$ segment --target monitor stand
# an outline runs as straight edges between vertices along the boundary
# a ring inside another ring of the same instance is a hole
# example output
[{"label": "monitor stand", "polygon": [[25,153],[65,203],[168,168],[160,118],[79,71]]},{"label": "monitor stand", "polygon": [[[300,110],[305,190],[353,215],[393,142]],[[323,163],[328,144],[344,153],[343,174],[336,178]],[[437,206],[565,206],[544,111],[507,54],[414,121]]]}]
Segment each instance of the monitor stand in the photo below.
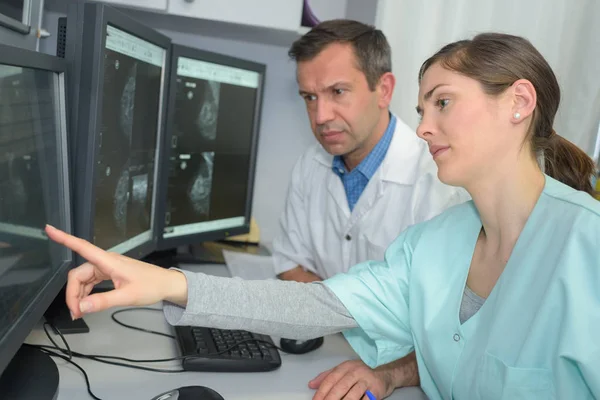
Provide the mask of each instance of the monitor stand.
[{"label": "monitor stand", "polygon": [[50,323],[55,333],[58,334],[58,329],[62,334],[89,333],[89,328],[83,319],[80,318],[74,321],[72,320],[70,312],[66,304],[65,297],[65,288],[63,288],[55,298],[44,314],[46,321]]},{"label": "monitor stand", "polygon": [[184,248],[183,253],[179,255],[180,263],[189,264],[203,264],[210,263],[225,264],[225,260],[223,256],[223,250],[246,253],[250,254],[267,256],[271,254],[267,249],[259,244],[255,244],[235,241],[219,240],[221,241],[205,242],[189,246],[186,253]]},{"label": "monitor stand", "polygon": [[0,377],[0,393],[2,398],[10,399],[37,400],[56,400],[58,397],[59,375],[58,369],[56,365],[49,355],[38,349],[23,345],[17,352]]},{"label": "monitor stand", "polygon": [[185,246],[178,247],[180,248],[154,252],[147,257],[143,261],[166,268],[175,267],[181,264],[226,264],[222,252],[224,250],[241,252],[258,255],[264,255],[268,256],[271,254],[267,248],[258,244],[221,240],[222,241],[204,242],[197,244]]}]

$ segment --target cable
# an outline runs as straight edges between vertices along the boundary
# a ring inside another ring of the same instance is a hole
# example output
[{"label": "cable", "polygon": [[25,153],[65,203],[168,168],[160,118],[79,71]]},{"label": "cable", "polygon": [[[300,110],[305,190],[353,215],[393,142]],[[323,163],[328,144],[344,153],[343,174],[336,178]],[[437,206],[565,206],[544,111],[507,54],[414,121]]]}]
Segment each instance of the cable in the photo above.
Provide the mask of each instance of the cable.
[{"label": "cable", "polygon": [[149,307],[137,307],[133,308],[125,309],[116,311],[111,314],[111,319],[120,325],[130,329],[136,330],[147,333],[163,336],[170,338],[175,339],[175,336],[168,334],[151,330],[130,325],[124,323],[116,318],[116,315],[122,313],[126,312],[142,310],[151,311],[157,311],[162,312],[162,309],[158,309]]},{"label": "cable", "polygon": [[54,357],[58,357],[70,363],[80,370],[84,376],[87,391],[91,397],[95,400],[102,400],[93,393],[91,389],[91,386],[88,375],[84,369],[70,358],[61,354],[56,353],[48,349],[44,348],[46,346],[34,345],[24,343],[24,345],[29,347],[36,348],[48,355]]},{"label": "cable", "polygon": [[[76,367],[83,373],[86,383],[87,391],[94,400],[101,400],[92,392],[89,378],[84,369],[72,360],[73,357],[92,360],[98,362],[116,366],[161,373],[175,373],[188,372],[183,369],[161,369],[128,364],[129,363],[159,363],[173,361],[179,361],[196,358],[202,358],[206,356],[213,356],[222,354],[234,349],[240,345],[248,342],[261,343],[274,348],[280,351],[285,351],[273,343],[263,340],[254,338],[241,340],[235,343],[224,350],[200,356],[183,356],[161,359],[132,359],[116,356],[83,354],[72,350],[64,336],[57,327],[47,322],[42,325],[46,335],[53,346],[44,345],[24,344],[30,347],[37,348],[51,356],[58,357],[67,361]],[[132,326],[124,323],[116,319],[115,315],[123,312],[140,310],[157,311],[163,311],[160,309],[145,307],[136,307],[113,312],[111,318],[118,324],[127,328],[143,332],[167,337],[175,339],[175,336],[143,328]],[[66,348],[61,348],[52,337],[47,328],[51,327],[60,337]]]},{"label": "cable", "polygon": [[[172,335],[126,324],[116,319],[115,315],[126,312],[142,310],[162,312],[164,310],[150,307],[134,307],[116,311],[111,314],[111,318],[118,324],[131,329],[147,333],[168,337],[176,340],[176,337]],[[206,356],[213,356],[225,353],[246,342],[252,342],[263,343],[280,351],[287,352],[273,343],[259,339],[251,338],[253,339],[245,339],[237,342],[233,345],[219,352],[206,354]],[[132,362],[154,362],[151,360],[126,360]],[[179,359],[188,358],[194,358],[187,355],[187,357],[182,357]]]}]

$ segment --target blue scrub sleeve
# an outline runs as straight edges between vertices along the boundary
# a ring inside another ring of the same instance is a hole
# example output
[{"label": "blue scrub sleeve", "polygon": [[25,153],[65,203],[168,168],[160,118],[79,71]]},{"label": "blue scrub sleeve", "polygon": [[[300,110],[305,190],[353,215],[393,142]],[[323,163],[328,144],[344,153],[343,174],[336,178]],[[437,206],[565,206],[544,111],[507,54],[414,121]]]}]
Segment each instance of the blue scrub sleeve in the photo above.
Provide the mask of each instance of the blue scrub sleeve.
[{"label": "blue scrub sleeve", "polygon": [[414,347],[409,315],[409,284],[411,253],[405,232],[392,243],[386,252],[384,262],[369,261],[354,266],[345,274],[339,274],[323,282],[341,301],[360,327],[344,331],[346,339],[364,362],[372,368],[399,359],[412,351]]}]

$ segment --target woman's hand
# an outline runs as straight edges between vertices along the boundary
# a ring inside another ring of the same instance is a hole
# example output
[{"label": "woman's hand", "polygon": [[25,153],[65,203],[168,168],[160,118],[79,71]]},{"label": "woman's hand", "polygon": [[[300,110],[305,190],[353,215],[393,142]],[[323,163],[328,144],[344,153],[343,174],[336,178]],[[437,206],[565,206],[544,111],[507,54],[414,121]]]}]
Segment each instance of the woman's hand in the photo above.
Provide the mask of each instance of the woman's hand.
[{"label": "woman's hand", "polygon": [[[150,305],[165,300],[184,306],[187,302],[187,284],[185,275],[177,271],[162,268],[114,253],[107,252],[82,239],[73,236],[47,225],[46,232],[50,239],[71,249],[88,261],[82,265],[73,269],[69,272],[66,293],[66,303],[71,312],[73,319],[80,318],[83,314],[101,311],[116,306],[134,306]],[[104,293],[90,294],[94,286],[105,280],[112,280],[115,289]]]}]

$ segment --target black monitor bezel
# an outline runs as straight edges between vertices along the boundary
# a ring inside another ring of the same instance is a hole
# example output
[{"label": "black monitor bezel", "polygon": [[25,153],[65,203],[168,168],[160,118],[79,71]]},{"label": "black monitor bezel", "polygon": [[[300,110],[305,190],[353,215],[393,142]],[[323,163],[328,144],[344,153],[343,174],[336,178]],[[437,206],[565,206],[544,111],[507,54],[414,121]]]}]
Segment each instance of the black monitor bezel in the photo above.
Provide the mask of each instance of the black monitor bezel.
[{"label": "black monitor bezel", "polygon": [[[266,65],[248,60],[174,43],[172,47],[169,86],[166,128],[163,144],[163,161],[160,178],[160,199],[157,209],[158,233],[157,250],[163,250],[207,241],[220,240],[232,236],[249,233],[250,229],[250,223],[254,188],[257,153],[266,71]],[[245,205],[244,225],[237,227],[197,233],[168,238],[164,238],[165,219],[169,170],[170,144],[174,125],[175,111],[177,64],[179,57],[194,59],[243,69],[259,73],[259,84],[257,90],[257,100],[254,112],[254,119],[251,143],[250,166],[248,173],[248,188]]]},{"label": "black monitor bezel", "polygon": [[[67,65],[65,61],[57,57],[37,52],[0,44],[0,64],[50,71],[56,74],[57,90],[59,96],[57,100],[60,128],[56,138],[57,144],[57,159],[60,170],[58,174],[59,186],[58,191],[64,195],[59,197],[59,216],[66,232],[71,233],[72,229],[69,174],[67,158],[68,151],[67,142],[67,133],[68,127],[66,115],[67,105],[66,83],[65,76],[67,69]],[[26,338],[42,317],[44,313],[64,285],[67,279],[67,274],[72,264],[74,254],[69,249],[63,248],[66,257],[53,275],[24,310],[21,316],[0,340],[0,373],[6,368]]]},{"label": "black monitor bezel", "polygon": [[[77,236],[92,241],[94,229],[95,189],[95,167],[98,153],[96,132],[100,129],[102,110],[103,58],[106,41],[106,32],[109,25],[165,49],[162,90],[157,137],[157,153],[156,158],[151,233],[150,239],[122,254],[139,259],[149,254],[156,249],[158,231],[156,215],[160,174],[162,159],[162,146],[165,127],[165,111],[167,106],[171,43],[170,38],[128,16],[115,8],[100,3],[79,3],[71,6],[67,19],[67,43],[66,54],[74,69],[78,68],[80,73],[72,82],[80,89],[77,98],[78,109],[73,117],[77,125],[73,134],[77,149],[73,149],[77,159],[73,161],[73,169],[83,170],[74,177],[77,184],[74,201],[75,211],[75,231]],[[78,258],[79,263],[85,261]]]}]

